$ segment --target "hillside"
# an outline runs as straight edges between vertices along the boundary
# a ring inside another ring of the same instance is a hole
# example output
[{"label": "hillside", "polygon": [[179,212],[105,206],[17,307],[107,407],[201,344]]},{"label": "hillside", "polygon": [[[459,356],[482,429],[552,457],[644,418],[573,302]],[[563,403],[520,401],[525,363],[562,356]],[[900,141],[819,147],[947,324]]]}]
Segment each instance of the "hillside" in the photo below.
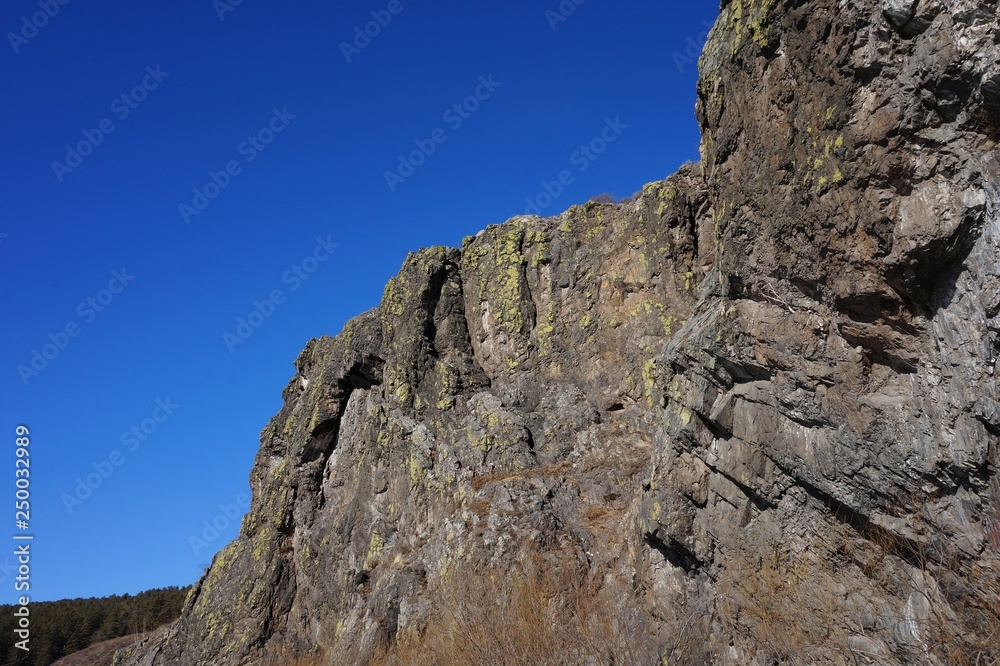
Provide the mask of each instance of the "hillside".
[{"label": "hillside", "polygon": [[[36,602],[31,605],[31,620],[30,651],[26,652],[15,647],[14,641],[6,641],[0,649],[0,663],[9,666],[49,666],[64,656],[74,654],[93,645],[131,635],[132,641],[118,642],[117,647],[122,647],[149,632],[176,619],[179,615],[189,588],[170,587],[143,592],[135,595],[114,595],[102,598],[74,599],[51,602]],[[14,616],[15,606],[0,606],[0,632],[5,636],[13,636],[17,622]]]}]

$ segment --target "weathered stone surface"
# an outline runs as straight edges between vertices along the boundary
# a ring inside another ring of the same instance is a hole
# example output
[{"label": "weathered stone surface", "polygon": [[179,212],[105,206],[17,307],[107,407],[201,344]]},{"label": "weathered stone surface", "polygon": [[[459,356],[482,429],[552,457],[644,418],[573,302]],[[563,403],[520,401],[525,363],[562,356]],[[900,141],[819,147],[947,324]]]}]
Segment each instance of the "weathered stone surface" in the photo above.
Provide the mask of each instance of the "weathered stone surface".
[{"label": "weathered stone surface", "polygon": [[725,3],[700,63],[699,102],[703,160],[621,204],[576,206],[557,218],[518,217],[466,239],[461,249],[430,248],[410,256],[375,310],[354,319],[338,337],[311,341],[299,358],[280,413],[267,426],[251,477],[255,500],[236,541],[221,552],[189,598],[183,617],[165,632],[117,659],[120,664],[243,664],[329,647],[346,655],[421,629],[430,614],[432,594],[463,561],[503,568],[521,544],[570,553],[583,569],[627,582],[667,663],[950,663],[995,645],[1000,607],[1000,484],[996,472],[1000,426],[996,362],[1000,347],[1000,166],[996,154],[1000,115],[997,1],[874,2],[745,0]]},{"label": "weathered stone surface", "polygon": [[[581,205],[554,219],[521,217],[466,239],[462,249],[430,248],[411,255],[386,288],[380,307],[353,320],[338,337],[313,340],[295,363],[299,373],[284,390],[285,406],[266,428],[252,476],[254,502],[237,541],[223,549],[192,594],[181,621],[120,663],[242,663],[344,641],[368,644],[418,624],[428,611],[420,595],[463,557],[502,561],[517,541],[566,542],[585,560],[587,551],[620,567],[632,566],[624,543],[635,535],[627,517],[637,504],[655,430],[653,357],[693,310],[711,250],[707,202],[698,174],[690,169],[649,187],[629,205]],[[613,538],[602,542],[583,514],[587,506],[607,507],[616,527],[598,525]],[[710,239],[699,250],[699,234]]]}]

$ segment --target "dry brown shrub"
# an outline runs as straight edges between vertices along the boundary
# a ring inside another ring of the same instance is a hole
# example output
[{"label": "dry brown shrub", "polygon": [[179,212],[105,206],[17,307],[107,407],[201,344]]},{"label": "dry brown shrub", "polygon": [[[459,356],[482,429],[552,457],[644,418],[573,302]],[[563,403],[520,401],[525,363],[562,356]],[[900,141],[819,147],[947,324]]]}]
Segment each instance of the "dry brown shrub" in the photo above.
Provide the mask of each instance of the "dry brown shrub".
[{"label": "dry brown shrub", "polygon": [[634,593],[624,585],[604,582],[586,572],[578,563],[552,552],[544,554],[531,550],[522,552],[513,566],[487,567],[472,563],[461,564],[434,594],[435,610],[425,628],[381,649],[370,663],[374,666],[449,666],[453,665],[512,666],[538,666],[564,664],[638,665],[659,663],[658,652],[646,630],[644,618],[634,603]]},{"label": "dry brown shrub", "polygon": [[583,514],[586,519],[591,525],[602,523],[611,519],[615,519],[620,518],[621,510],[611,505],[588,504],[583,510]]},{"label": "dry brown shrub", "polygon": [[[825,533],[834,535],[831,543],[817,541],[796,552],[776,546],[766,554],[743,552],[729,557],[718,574],[716,613],[738,650],[762,663],[787,664],[816,663],[865,663],[852,648],[862,640],[885,651],[881,658],[897,660],[901,663],[982,666],[1000,666],[1000,561],[989,553],[977,559],[963,553],[948,539],[914,540],[855,516],[848,520],[831,520]],[[913,520],[919,519],[922,508],[911,503],[901,513]],[[872,599],[858,608],[857,595]],[[860,622],[859,612],[871,618]]]},{"label": "dry brown shrub", "polygon": [[[1000,666],[1000,561],[995,550],[991,552],[991,512],[995,514],[997,502],[995,498],[985,517],[987,551],[977,558],[962,552],[954,542],[944,538],[915,541],[878,526],[867,526],[862,531],[865,540],[855,543],[852,554],[859,561],[876,564],[867,573],[884,589],[894,592],[902,602],[915,602],[927,610],[918,618],[903,614],[889,619],[891,625],[905,626],[921,638],[918,645],[897,646],[896,654],[908,660],[927,660],[957,666]],[[928,498],[918,503],[911,498],[904,510],[913,523],[933,525]]]},{"label": "dry brown shrub", "polygon": [[520,480],[534,478],[549,478],[561,475],[571,469],[571,465],[564,461],[556,464],[516,471],[507,471],[481,475],[473,477],[471,481],[472,488],[477,491],[492,483],[500,483],[511,480]]},{"label": "dry brown shrub", "polygon": [[717,610],[719,618],[744,654],[754,654],[763,657],[764,663],[815,663],[829,660],[831,645],[847,645],[848,628],[844,623],[840,605],[841,596],[835,581],[830,575],[828,561],[818,554],[782,552],[779,548],[763,555],[741,552],[730,559],[720,573],[717,590]]},{"label": "dry brown shrub", "polygon": [[[935,548],[901,539],[886,531],[877,531],[868,540],[867,547],[899,566],[906,562],[912,572],[896,590],[902,599],[914,599],[927,607],[928,615],[919,621],[917,628],[922,639],[920,647],[901,650],[903,656],[913,658],[931,657],[955,666],[994,666],[1000,664],[1000,563],[994,554],[983,559],[964,554],[952,543],[938,543]],[[901,617],[896,622],[912,622],[911,618]]]},{"label": "dry brown shrub", "polygon": [[478,516],[483,517],[487,516],[491,510],[491,506],[488,500],[481,498],[476,498],[469,502],[469,509]]}]

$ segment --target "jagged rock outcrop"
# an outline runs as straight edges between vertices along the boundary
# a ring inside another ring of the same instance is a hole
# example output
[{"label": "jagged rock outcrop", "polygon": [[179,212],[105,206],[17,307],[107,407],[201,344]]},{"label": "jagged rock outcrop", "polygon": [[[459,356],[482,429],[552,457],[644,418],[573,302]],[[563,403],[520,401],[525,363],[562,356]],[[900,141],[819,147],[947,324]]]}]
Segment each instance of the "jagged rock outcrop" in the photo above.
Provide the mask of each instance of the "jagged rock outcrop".
[{"label": "jagged rock outcrop", "polygon": [[1000,348],[1000,92],[997,1],[726,1],[700,63],[698,115],[703,129],[702,160],[618,205],[590,203],[553,218],[519,217],[466,239],[461,249],[431,248],[412,255],[388,285],[379,307],[352,320],[337,337],[310,341],[284,394],[285,406],[266,428],[252,474],[254,501],[237,540],[220,552],[189,598],[182,618],[168,630],[117,656],[122,665],[263,663],[323,647],[355,659],[425,627],[451,574],[475,562],[483,571],[508,571],[525,546],[603,584],[618,580],[643,622],[644,644],[669,663],[956,663],[995,651],[1000,620],[1000,484],[996,473],[1000,410],[995,364]]}]

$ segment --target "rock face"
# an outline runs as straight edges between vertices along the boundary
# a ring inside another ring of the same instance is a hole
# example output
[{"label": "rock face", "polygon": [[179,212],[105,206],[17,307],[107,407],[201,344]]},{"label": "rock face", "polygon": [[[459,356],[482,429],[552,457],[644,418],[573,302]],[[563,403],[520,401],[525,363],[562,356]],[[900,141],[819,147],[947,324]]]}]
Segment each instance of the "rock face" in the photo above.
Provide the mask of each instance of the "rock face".
[{"label": "rock face", "polygon": [[[266,428],[252,474],[254,501],[237,540],[219,553],[170,630],[117,655],[119,665],[267,663],[324,648],[348,664],[427,628],[455,572],[513,572],[527,552],[606,588],[621,587],[621,610],[643,628],[629,639],[643,649],[614,663],[770,664],[785,663],[993,663],[1000,638],[1000,483],[997,472],[1000,414],[996,362],[1000,347],[1000,45],[997,0],[726,1],[700,63],[698,117],[703,129],[702,160],[622,203],[576,206],[557,218],[518,217],[466,239],[461,249],[430,248],[411,255],[388,285],[379,307],[352,320],[338,337],[310,341],[284,394],[285,406]],[[594,655],[583,648],[562,663],[585,663]]]}]

